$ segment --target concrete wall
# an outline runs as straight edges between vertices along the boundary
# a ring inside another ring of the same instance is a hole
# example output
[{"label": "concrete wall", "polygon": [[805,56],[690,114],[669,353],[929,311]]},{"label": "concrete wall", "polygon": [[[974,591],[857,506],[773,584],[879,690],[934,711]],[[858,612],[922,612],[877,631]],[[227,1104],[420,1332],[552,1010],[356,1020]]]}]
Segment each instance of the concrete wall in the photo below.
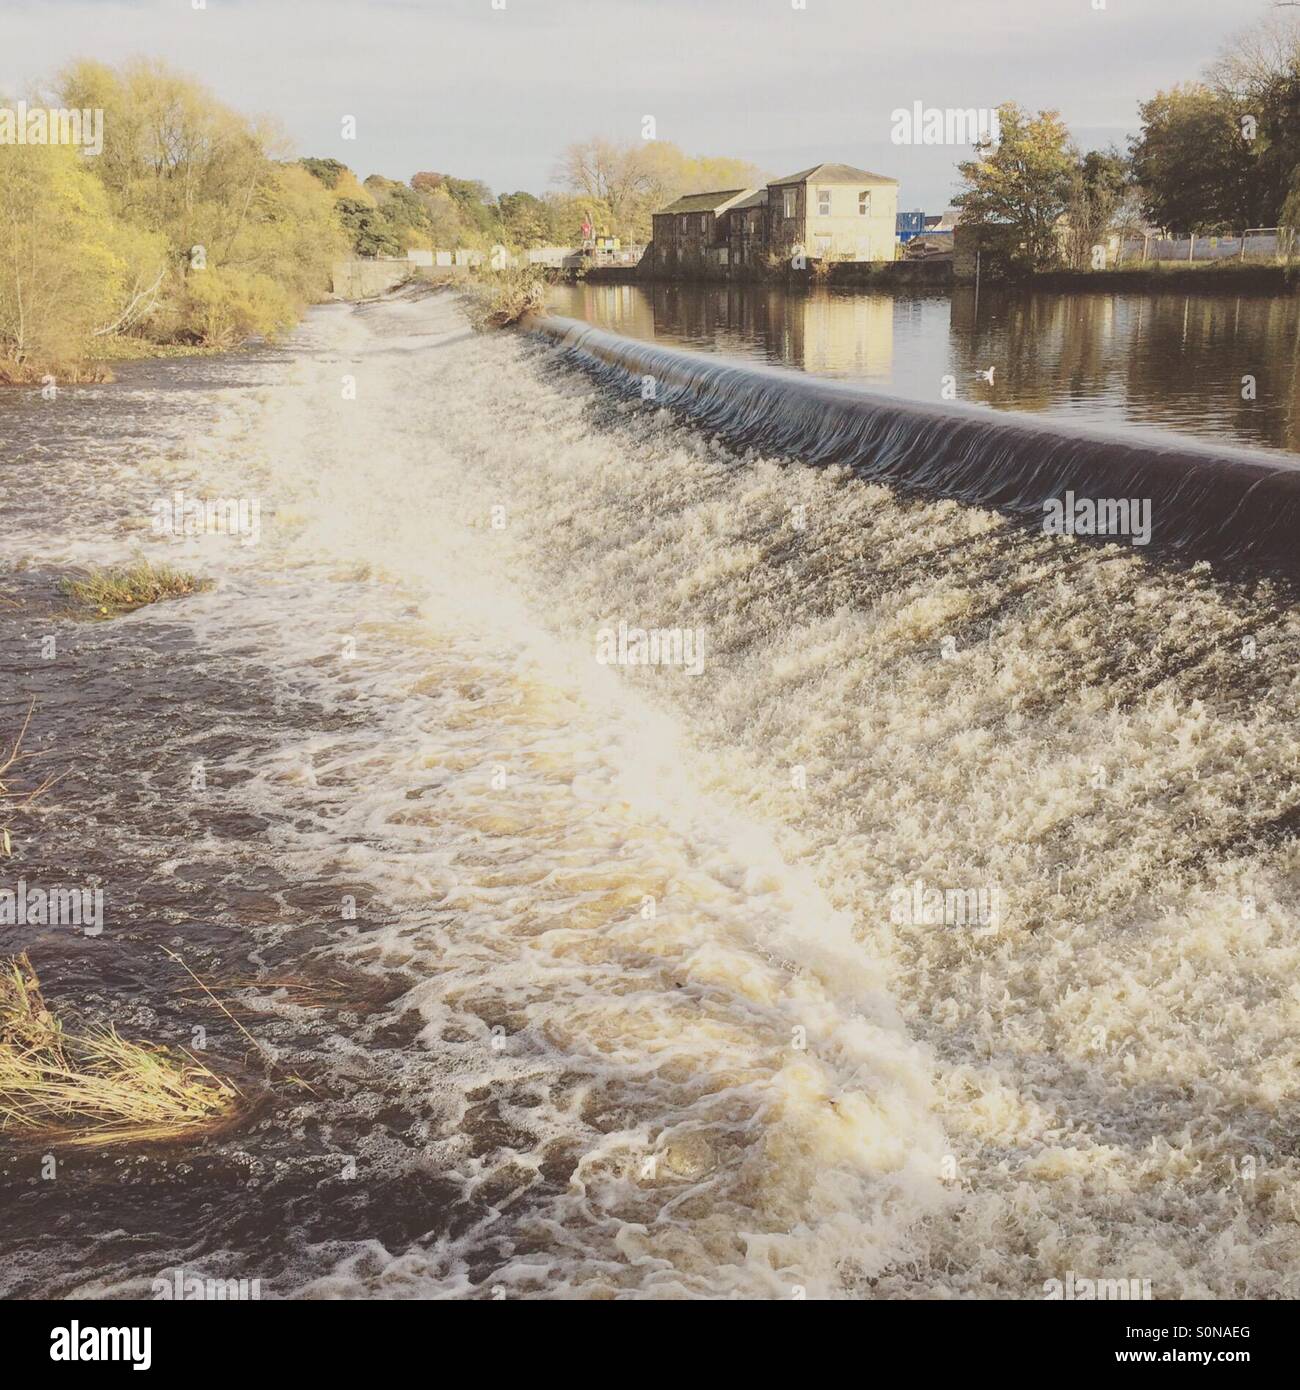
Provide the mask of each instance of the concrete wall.
[{"label": "concrete wall", "polygon": [[958,224],[953,235],[954,254],[953,267],[953,276],[959,282],[963,283],[975,280],[979,239],[977,230],[971,226]]},{"label": "concrete wall", "polygon": [[332,292],[336,298],[356,300],[377,296],[396,286],[416,273],[416,267],[405,258],[358,258],[335,262],[332,267]]}]

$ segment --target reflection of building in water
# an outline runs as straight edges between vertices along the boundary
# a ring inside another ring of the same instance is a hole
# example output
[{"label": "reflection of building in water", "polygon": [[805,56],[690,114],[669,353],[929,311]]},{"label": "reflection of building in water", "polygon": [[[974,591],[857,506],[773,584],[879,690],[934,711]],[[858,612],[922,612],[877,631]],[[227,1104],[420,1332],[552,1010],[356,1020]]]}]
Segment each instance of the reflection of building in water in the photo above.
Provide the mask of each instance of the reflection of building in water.
[{"label": "reflection of building in water", "polygon": [[655,315],[644,291],[637,285],[581,283],[576,289],[577,303],[559,306],[562,313],[630,337],[649,339],[655,337]]},{"label": "reflection of building in water", "polygon": [[651,288],[654,336],[666,341],[703,345],[818,372],[887,379],[892,367],[895,299],[881,295],[792,295],[777,287],[731,287],[702,290],[698,287],[657,284]]},{"label": "reflection of building in water", "polygon": [[802,364],[810,372],[844,374],[877,379],[890,377],[892,367],[895,300],[891,295],[811,295],[802,301],[805,347]]}]

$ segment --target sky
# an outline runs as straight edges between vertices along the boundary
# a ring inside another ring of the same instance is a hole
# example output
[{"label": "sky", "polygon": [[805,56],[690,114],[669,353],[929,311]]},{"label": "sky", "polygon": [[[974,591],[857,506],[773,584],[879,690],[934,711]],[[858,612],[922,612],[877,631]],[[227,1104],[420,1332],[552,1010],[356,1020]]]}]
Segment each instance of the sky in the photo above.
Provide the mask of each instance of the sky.
[{"label": "sky", "polygon": [[[568,143],[593,136],[638,140],[650,115],[658,138],[674,141],[689,154],[746,157],[772,178],[831,159],[900,179],[900,207],[939,211],[950,201],[963,148],[893,144],[891,114],[898,108],[991,108],[1009,99],[1032,109],[1057,108],[1084,148],[1120,144],[1136,129],[1138,102],[1176,82],[1195,79],[1228,37],[1270,10],[1267,0],[0,0],[0,92],[21,97],[77,56],[114,62],[140,55],[159,57],[204,81],[219,97],[240,110],[277,117],[297,154],[339,158],[359,173],[404,179],[422,169],[484,180],[495,192],[551,189],[558,154]],[[345,116],[356,117],[356,139],[343,139]]]}]

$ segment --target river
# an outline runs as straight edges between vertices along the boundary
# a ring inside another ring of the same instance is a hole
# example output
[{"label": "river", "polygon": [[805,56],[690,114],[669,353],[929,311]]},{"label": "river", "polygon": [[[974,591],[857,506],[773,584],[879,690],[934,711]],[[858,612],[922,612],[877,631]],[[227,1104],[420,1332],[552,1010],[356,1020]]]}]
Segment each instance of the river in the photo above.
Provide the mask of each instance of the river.
[{"label": "river", "polygon": [[1300,297],[1290,295],[1158,293],[1065,293],[989,288],[922,295],[818,291],[796,295],[778,287],[652,284],[558,286],[551,297],[555,312],[592,322],[617,333],[773,363],[850,381],[916,400],[952,399],[1100,425],[1133,424],[1290,451],[1300,451]]},{"label": "river", "polygon": [[[18,825],[7,877],[102,885],[107,906],[102,936],[49,927],[12,934],[40,971],[50,1000],[131,1035],[188,1046],[202,1026],[210,1065],[233,1070],[255,1098],[232,1128],[192,1144],[59,1151],[53,1180],[28,1147],[1,1149],[0,1295],[142,1296],[171,1270],[260,1281],[264,1297],[608,1298],[1033,1297],[1067,1275],[1150,1279],[1155,1297],[1296,1295],[1300,1266],[1294,1078],[1300,1055],[1300,867],[1294,838],[1300,622],[1284,587],[1030,534],[993,512],[893,494],[848,472],[728,449],[668,414],[615,397],[527,336],[471,334],[445,294],[317,309],[285,346],[222,359],[126,364],[114,384],[0,395],[5,513],[4,727],[36,700],[31,737],[61,781]],[[74,564],[119,562],[143,549],[211,577],[211,591],[98,624],[68,619],[55,585]],[[260,502],[262,537],[155,540],[147,518],[175,489]],[[700,662],[621,665],[609,636],[641,624],[698,637]],[[960,925],[912,911],[917,886],[969,888],[997,910]],[[259,1049],[192,990],[164,947],[221,983]],[[946,302],[891,303],[888,317],[947,330]],[[884,381],[907,352],[848,367],[826,368]],[[951,362],[952,338],[923,347],[919,327],[911,361]]]}]

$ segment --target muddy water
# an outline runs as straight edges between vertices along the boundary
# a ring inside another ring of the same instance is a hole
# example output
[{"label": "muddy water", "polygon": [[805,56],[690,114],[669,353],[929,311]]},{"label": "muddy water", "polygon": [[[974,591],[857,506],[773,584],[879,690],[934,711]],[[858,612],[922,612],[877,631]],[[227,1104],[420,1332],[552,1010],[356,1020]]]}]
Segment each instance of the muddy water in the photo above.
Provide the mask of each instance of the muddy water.
[{"label": "muddy water", "polygon": [[[264,1296],[687,1296],[1038,1295],[1051,1277],[1149,1277],[1157,1296],[1295,1293],[1297,1242],[1295,703],[1300,627],[1282,591],[1026,534],[977,509],[898,500],[841,473],[734,455],[656,412],[613,401],[535,342],[469,336],[448,298],[318,310],[288,349],[242,360],[129,368],[113,386],[0,398],[7,516],[5,727],[36,697],[32,736],[62,780],[19,827],[8,877],[103,885],[106,930],[23,929],[49,997],[139,1036],[191,1045],[195,1027],[251,1096],[237,1126],[194,1145],[59,1153],[56,1178],[26,1149],[4,1152],[0,1290],[10,1295],[141,1292],[169,1269],[262,1280]],[[140,548],[214,579],[211,592],[96,625],[62,617],[54,583],[72,562],[125,558]],[[175,489],[261,501],[262,538],[154,539],[150,507]],[[600,664],[601,639],[620,624],[687,628],[703,637],[703,670]],[[998,892],[992,923],[927,922],[907,909],[913,884]],[[164,946],[222,982],[259,1049],[191,991]]]},{"label": "muddy water", "polygon": [[[66,1151],[47,1182],[38,1151],[6,1154],[5,1293],[139,1293],[171,1269],[260,1281],[269,1294],[779,1295],[873,1277],[906,1246],[909,1222],[943,1201],[927,1077],[870,962],[810,876],[784,863],[763,827],[699,795],[671,724],[606,681],[581,680],[499,573],[502,536],[451,507],[441,479],[449,465],[425,385],[465,342],[458,319],[431,325],[335,309],[318,314],[290,353],[246,363],[159,365],[43,409],[33,398],[8,397],[17,439],[5,483],[43,497],[25,521],[6,588],[7,722],[36,697],[32,740],[61,782],[20,827],[11,877],[104,887],[105,931],[17,928],[56,1005],[65,1000],[127,1033],[188,1046],[203,1027],[208,1056],[233,1066],[255,1104],[235,1131],[200,1143],[130,1153]],[[102,624],[73,624],[60,614],[55,582],[71,562],[164,550],[217,582],[211,593]],[[158,542],[147,527],[154,501],[176,490],[259,500],[266,521],[257,547],[226,536]],[[260,1050],[193,992],[165,946],[209,979],[250,986],[229,996]]]}]

